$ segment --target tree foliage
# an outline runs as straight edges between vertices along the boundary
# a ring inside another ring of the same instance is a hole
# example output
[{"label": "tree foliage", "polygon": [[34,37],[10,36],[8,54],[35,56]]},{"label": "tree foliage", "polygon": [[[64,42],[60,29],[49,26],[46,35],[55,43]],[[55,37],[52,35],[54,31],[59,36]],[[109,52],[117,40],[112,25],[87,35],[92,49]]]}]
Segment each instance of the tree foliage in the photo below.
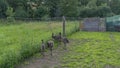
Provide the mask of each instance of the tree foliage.
[{"label": "tree foliage", "polygon": [[77,16],[82,17],[104,17],[109,16],[116,15],[120,14],[119,11],[120,13],[120,7],[119,9],[120,4],[120,0],[0,0],[0,18],[4,18],[6,17],[7,19],[8,14],[5,13],[8,12],[7,8],[9,7],[13,8],[13,13],[16,13],[11,16],[16,17],[34,18],[55,17],[67,16],[68,17],[79,17]]},{"label": "tree foliage", "polygon": [[13,8],[12,7],[8,7],[6,11],[7,20],[10,22],[13,22],[14,20],[13,16],[14,16]]},{"label": "tree foliage", "polygon": [[113,13],[117,14],[116,15],[120,14],[120,0],[111,0],[111,2],[109,4]]},{"label": "tree foliage", "polygon": [[79,16],[79,11],[78,4],[78,0],[61,0],[60,4],[61,3],[60,5],[61,7],[60,11],[61,9],[62,15],[70,17],[74,17]]},{"label": "tree foliage", "polygon": [[49,14],[49,9],[47,7],[43,6],[39,6],[37,10],[35,12],[35,17],[37,18],[41,18]]},{"label": "tree foliage", "polygon": [[21,7],[19,7],[15,10],[15,14],[14,17],[17,18],[27,18],[28,17],[28,13]]},{"label": "tree foliage", "polygon": [[6,1],[2,0],[0,0],[0,18],[2,18],[6,17],[6,12],[8,5]]}]

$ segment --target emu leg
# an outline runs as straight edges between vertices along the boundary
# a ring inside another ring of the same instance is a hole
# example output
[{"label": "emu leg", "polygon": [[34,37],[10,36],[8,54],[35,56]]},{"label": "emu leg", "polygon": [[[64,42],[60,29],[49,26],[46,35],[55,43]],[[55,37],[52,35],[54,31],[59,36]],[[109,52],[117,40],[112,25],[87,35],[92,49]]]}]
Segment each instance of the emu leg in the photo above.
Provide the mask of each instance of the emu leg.
[{"label": "emu leg", "polygon": [[64,45],[64,50],[67,50],[67,46],[65,42]]},{"label": "emu leg", "polygon": [[43,56],[45,56],[44,51],[42,51],[41,54]]},{"label": "emu leg", "polygon": [[52,52],[52,48],[50,48],[51,56],[53,55]]}]

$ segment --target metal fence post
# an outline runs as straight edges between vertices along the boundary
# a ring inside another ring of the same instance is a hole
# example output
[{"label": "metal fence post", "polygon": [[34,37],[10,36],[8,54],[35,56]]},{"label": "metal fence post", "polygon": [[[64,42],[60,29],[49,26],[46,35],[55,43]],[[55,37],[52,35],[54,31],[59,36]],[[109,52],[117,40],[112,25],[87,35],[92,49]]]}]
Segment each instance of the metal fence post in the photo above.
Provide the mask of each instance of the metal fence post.
[{"label": "metal fence post", "polygon": [[63,36],[67,35],[66,34],[65,30],[66,30],[65,26],[66,28],[66,20],[64,15],[63,17]]}]

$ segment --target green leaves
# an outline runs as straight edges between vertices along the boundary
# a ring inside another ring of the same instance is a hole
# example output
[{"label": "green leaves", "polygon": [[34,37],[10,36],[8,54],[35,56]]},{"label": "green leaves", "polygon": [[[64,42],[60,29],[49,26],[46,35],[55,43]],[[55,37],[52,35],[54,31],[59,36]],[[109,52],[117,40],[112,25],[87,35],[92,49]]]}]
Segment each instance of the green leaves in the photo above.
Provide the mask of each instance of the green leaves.
[{"label": "green leaves", "polygon": [[5,17],[5,13],[7,9],[8,5],[6,1],[4,0],[0,0],[0,18],[1,18]]},{"label": "green leaves", "polygon": [[75,17],[79,16],[79,11],[78,4],[79,4],[78,0],[61,0],[60,4],[61,8],[60,6],[62,14],[63,15],[69,17]]}]

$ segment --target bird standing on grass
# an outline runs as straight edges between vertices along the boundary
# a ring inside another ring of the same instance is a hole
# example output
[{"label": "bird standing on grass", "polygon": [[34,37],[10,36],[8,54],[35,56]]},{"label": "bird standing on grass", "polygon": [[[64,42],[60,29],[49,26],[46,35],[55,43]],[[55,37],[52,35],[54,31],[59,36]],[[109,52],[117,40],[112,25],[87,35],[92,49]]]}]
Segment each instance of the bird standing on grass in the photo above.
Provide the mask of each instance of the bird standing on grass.
[{"label": "bird standing on grass", "polygon": [[44,40],[41,40],[42,44],[41,45],[41,53],[44,57],[45,56],[44,51],[45,53],[45,45]]},{"label": "bird standing on grass", "polygon": [[54,47],[54,41],[50,40],[48,41],[47,42],[47,46],[50,50],[51,54],[52,57],[53,45]]},{"label": "bird standing on grass", "polygon": [[52,35],[52,40],[53,38],[55,42],[56,40],[61,46],[62,38],[61,32],[57,35],[56,36],[53,32]]},{"label": "bird standing on grass", "polygon": [[67,47],[67,43],[69,43],[69,42],[68,38],[64,37],[62,37],[62,41],[64,45],[64,48],[66,51]]},{"label": "bird standing on grass", "polygon": [[64,47],[64,49],[68,48],[66,46],[68,42],[69,44],[69,41],[67,37],[63,37],[61,32],[60,31],[58,35],[54,35],[54,33],[52,33],[52,38],[56,41],[60,43],[60,45],[61,45],[63,41]]}]

